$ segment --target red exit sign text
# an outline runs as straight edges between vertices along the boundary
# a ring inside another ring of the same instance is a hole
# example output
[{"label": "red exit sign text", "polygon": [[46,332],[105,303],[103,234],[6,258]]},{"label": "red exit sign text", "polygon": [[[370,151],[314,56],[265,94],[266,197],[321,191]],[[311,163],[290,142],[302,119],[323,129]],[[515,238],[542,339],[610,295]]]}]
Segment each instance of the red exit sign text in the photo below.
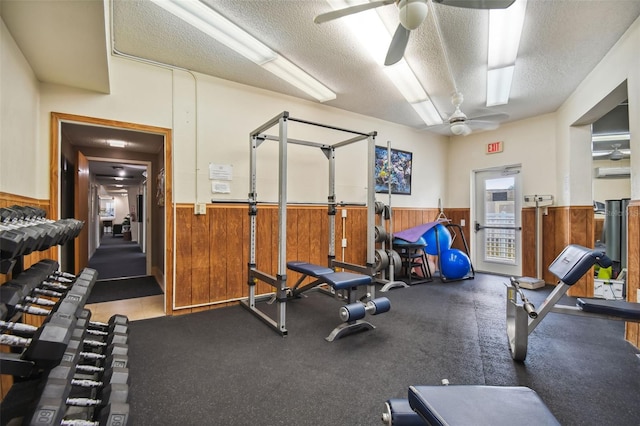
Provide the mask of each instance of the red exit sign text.
[{"label": "red exit sign text", "polygon": [[486,151],[487,154],[491,154],[498,153],[503,151],[503,143],[502,141],[498,141],[496,142],[492,142],[487,144]]}]

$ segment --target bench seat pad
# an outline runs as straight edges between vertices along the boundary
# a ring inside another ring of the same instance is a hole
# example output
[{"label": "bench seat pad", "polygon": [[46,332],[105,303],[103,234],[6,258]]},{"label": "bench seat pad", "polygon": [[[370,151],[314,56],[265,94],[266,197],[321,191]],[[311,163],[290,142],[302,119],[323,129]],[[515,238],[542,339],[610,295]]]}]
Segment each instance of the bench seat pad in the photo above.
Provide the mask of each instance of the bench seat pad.
[{"label": "bench seat pad", "polygon": [[306,262],[296,261],[291,261],[287,263],[287,268],[294,271],[305,274],[310,276],[317,277],[328,274],[334,273],[334,270],[328,267],[324,266],[317,265]]},{"label": "bench seat pad", "polygon": [[330,268],[305,262],[295,261],[291,261],[287,263],[288,269],[310,276],[317,278],[323,283],[325,282],[336,289],[346,289],[362,285],[367,285],[371,284],[372,280],[370,276],[366,275],[347,272],[335,272]]},{"label": "bench seat pad", "polygon": [[635,303],[618,300],[588,299],[589,298],[578,298],[576,304],[585,312],[595,313],[623,318],[636,321],[640,321],[640,303]]},{"label": "bench seat pad", "polygon": [[342,289],[346,289],[362,285],[369,285],[372,281],[371,277],[366,275],[347,272],[337,272],[321,276],[320,279],[325,281],[334,288],[339,290]]},{"label": "bench seat pad", "polygon": [[450,385],[448,386],[410,386],[408,394],[408,399],[411,407],[430,425],[475,425],[508,426],[529,421],[533,421],[537,425],[561,425],[535,391],[527,387],[486,386],[478,385]]}]

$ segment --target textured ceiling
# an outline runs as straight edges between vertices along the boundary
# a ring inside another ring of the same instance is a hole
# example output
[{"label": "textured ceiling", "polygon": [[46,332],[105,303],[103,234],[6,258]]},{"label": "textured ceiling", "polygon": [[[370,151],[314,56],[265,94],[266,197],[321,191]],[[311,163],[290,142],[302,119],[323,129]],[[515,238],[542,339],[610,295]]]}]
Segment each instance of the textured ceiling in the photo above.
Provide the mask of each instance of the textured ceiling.
[{"label": "textured ceiling", "polygon": [[[430,16],[410,37],[405,58],[431,97],[444,120],[453,110],[450,99],[455,87],[464,94],[463,110],[469,117],[489,113],[506,113],[512,121],[555,111],[640,15],[640,0],[529,0],[509,104],[488,109],[484,107],[485,95],[488,12],[433,4]],[[166,12],[149,0],[0,0],[0,15],[40,81],[109,93],[106,35],[111,26],[115,51],[252,86],[315,101],[307,95]],[[335,107],[424,130],[425,125],[386,76],[383,66],[375,63],[361,49],[350,29],[348,20],[341,19],[320,25],[312,23],[316,15],[333,10],[325,0],[204,0],[214,9],[319,80],[337,94],[337,99],[325,103]],[[104,145],[104,131],[91,126],[79,126],[71,139],[75,144]],[[398,24],[397,9],[393,4],[376,9],[392,32]],[[132,149],[148,137],[144,133],[128,135]],[[444,42],[439,43],[433,17],[438,18]],[[450,75],[445,59],[445,50],[451,66]],[[430,127],[428,131],[445,132]]]},{"label": "textured ceiling", "polygon": [[[423,25],[411,33],[405,58],[431,97],[442,117],[446,119],[453,110],[450,100],[455,87],[464,94],[463,110],[469,116],[496,112],[508,114],[511,121],[555,111],[640,14],[640,1],[582,0],[529,0],[509,105],[487,108],[485,102],[488,11],[431,4],[441,28],[444,44],[438,39],[432,12]],[[420,129],[425,125],[388,79],[381,65],[375,64],[361,48],[350,31],[348,19],[340,19],[320,25],[312,23],[316,15],[332,10],[325,0],[204,0],[211,7],[296,64],[337,93],[337,98],[325,104]],[[114,34],[115,48],[121,52],[253,86],[304,98],[313,99],[175,17],[149,1],[126,0],[113,2]],[[396,5],[388,5],[376,9],[392,31],[398,24]],[[452,72],[450,76],[443,51],[447,51]]]}]

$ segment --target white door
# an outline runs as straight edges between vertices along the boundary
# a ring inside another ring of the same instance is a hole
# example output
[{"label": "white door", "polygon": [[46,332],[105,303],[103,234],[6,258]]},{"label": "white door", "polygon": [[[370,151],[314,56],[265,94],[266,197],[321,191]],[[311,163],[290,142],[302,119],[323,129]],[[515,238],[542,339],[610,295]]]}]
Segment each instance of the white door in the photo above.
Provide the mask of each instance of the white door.
[{"label": "white door", "polygon": [[474,181],[474,211],[473,215],[474,237],[474,266],[476,270],[492,273],[514,276],[522,276],[521,248],[521,184],[520,165],[476,171]]}]

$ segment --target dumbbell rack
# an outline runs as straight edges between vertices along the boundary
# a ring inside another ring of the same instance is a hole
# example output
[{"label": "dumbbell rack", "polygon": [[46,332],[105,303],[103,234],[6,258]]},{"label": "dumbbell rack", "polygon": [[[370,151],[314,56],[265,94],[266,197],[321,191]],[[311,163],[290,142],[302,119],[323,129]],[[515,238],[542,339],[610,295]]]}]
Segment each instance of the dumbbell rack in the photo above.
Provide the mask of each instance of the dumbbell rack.
[{"label": "dumbbell rack", "polygon": [[0,286],[0,356],[0,372],[13,378],[13,383],[0,403],[0,422],[2,426],[9,424],[40,425],[127,425],[129,417],[128,390],[129,381],[128,360],[128,320],[126,316],[113,315],[107,323],[91,322],[91,313],[85,306],[97,277],[97,271],[85,267],[78,276],[59,271],[58,262],[51,260],[41,260],[24,270],[23,256],[67,242],[78,236],[84,223],[73,219],[58,221],[47,220],[43,210],[31,207],[13,206],[9,208],[0,208],[0,260],[3,274],[11,273],[10,280]]}]

